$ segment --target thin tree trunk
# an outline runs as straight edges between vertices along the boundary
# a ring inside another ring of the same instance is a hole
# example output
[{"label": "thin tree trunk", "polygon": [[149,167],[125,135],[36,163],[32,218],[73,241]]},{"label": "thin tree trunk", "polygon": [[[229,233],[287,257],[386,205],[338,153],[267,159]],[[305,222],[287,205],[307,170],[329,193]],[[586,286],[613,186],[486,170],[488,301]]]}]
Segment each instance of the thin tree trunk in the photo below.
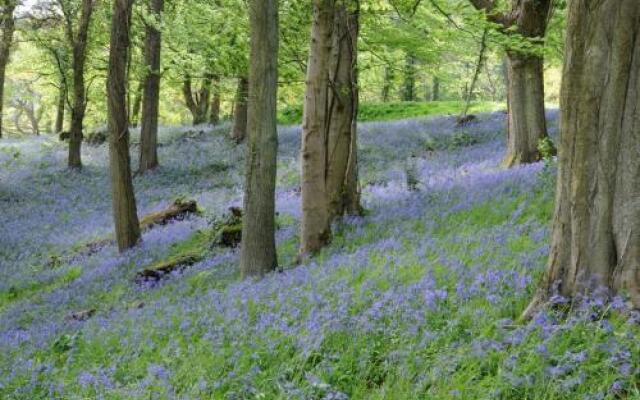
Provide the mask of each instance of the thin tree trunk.
[{"label": "thin tree trunk", "polygon": [[240,267],[242,276],[260,276],[277,269],[277,258],[275,242],[275,192],[278,142],[277,133],[277,103],[278,57],[278,0],[252,0],[249,6],[251,33],[251,50],[249,75],[248,136],[244,210]]},{"label": "thin tree trunk", "polygon": [[2,32],[2,39],[0,42],[0,138],[2,138],[3,132],[2,120],[3,119],[4,88],[6,69],[9,59],[10,51],[13,40],[13,36],[15,28],[14,11],[16,7],[16,2],[11,0],[6,0],[3,2],[3,6],[2,14],[0,14],[0,21]]},{"label": "thin tree trunk", "polygon": [[390,97],[391,89],[393,78],[393,71],[391,67],[389,66],[385,66],[384,71],[384,78],[382,91],[381,95],[382,99],[383,102],[387,102],[390,101]]},{"label": "thin tree trunk", "polygon": [[403,80],[402,101],[415,101],[415,87],[416,65],[416,58],[411,54],[407,54],[405,58],[404,81]]},{"label": "thin tree trunk", "polygon": [[433,79],[432,84],[431,97],[431,101],[439,101],[440,99],[440,80],[438,76],[434,76]]},{"label": "thin tree trunk", "polygon": [[157,145],[158,122],[159,108],[161,45],[161,33],[155,24],[160,22],[161,15],[164,4],[164,0],[151,0],[150,5],[151,14],[157,19],[154,23],[146,25],[145,52],[145,64],[148,70],[144,80],[140,151],[139,166],[139,172],[143,173],[158,166]]},{"label": "thin tree trunk", "polygon": [[[359,204],[353,204],[358,191],[357,182],[357,169],[354,164],[350,169],[350,161],[356,162],[357,158],[356,151],[356,119],[358,99],[357,84],[357,49],[359,9],[357,0],[336,4],[334,23],[332,57],[329,69],[330,82],[329,101],[329,127],[327,157],[326,190],[328,205],[328,214],[330,221],[348,211],[359,210]],[[350,189],[347,184],[353,185]]]},{"label": "thin tree trunk", "polygon": [[71,111],[71,119],[68,160],[68,166],[73,169],[78,169],[82,168],[81,154],[81,144],[83,137],[83,124],[86,106],[86,99],[84,73],[86,57],[86,49],[88,42],[88,33],[94,4],[93,0],[83,0],[81,13],[77,28],[74,30],[71,25],[72,15],[67,15],[67,21],[66,32],[68,39],[72,46],[73,93],[73,103]]},{"label": "thin tree trunk", "polygon": [[126,73],[129,45],[129,34],[131,15],[132,0],[114,0],[111,34],[108,77],[107,82],[108,106],[108,123],[110,132],[109,147],[113,210],[117,243],[121,252],[136,245],[140,238],[140,231],[130,165],[128,120],[126,102],[127,77]]},{"label": "thin tree trunk", "polygon": [[210,110],[210,116],[209,120],[210,124],[214,126],[220,124],[220,108],[221,104],[220,91],[220,80],[219,76],[214,76],[213,81],[211,101]]},{"label": "thin tree trunk", "polygon": [[331,58],[333,22],[334,18],[334,0],[313,0],[313,18],[309,58],[307,69],[306,87],[303,122],[301,157],[302,175],[301,188],[302,200],[301,243],[300,256],[314,254],[329,242],[331,238],[329,214],[325,180],[327,164],[328,120],[327,115],[329,92],[328,68]]},{"label": "thin tree trunk", "polygon": [[472,79],[471,83],[466,94],[465,103],[464,109],[459,117],[459,121],[461,121],[467,116],[476,86],[483,66],[485,62],[486,43],[488,32],[488,28],[485,28],[483,34],[480,45],[480,48],[476,65]]},{"label": "thin tree trunk", "polygon": [[524,314],[530,318],[543,303],[556,293],[568,297],[576,297],[603,288],[608,289],[611,294],[627,292],[635,308],[640,307],[640,195],[640,62],[640,3],[636,0],[601,1],[595,4],[587,0],[574,0],[569,3],[565,60],[561,93],[561,133],[556,204],[550,255],[546,273],[537,296]]},{"label": "thin tree trunk", "polygon": [[130,123],[131,127],[136,128],[138,125],[140,114],[142,104],[144,87],[144,81],[140,82],[135,92],[132,104],[131,110]]},{"label": "thin tree trunk", "polygon": [[247,118],[248,106],[247,101],[249,85],[249,80],[245,77],[239,77],[236,95],[236,103],[234,113],[234,124],[231,133],[231,138],[238,143],[244,141],[247,131]]},{"label": "thin tree trunk", "polygon": [[58,134],[64,130],[65,107],[66,105],[66,88],[62,82],[59,90],[59,94],[57,108],[55,124],[54,133]]}]

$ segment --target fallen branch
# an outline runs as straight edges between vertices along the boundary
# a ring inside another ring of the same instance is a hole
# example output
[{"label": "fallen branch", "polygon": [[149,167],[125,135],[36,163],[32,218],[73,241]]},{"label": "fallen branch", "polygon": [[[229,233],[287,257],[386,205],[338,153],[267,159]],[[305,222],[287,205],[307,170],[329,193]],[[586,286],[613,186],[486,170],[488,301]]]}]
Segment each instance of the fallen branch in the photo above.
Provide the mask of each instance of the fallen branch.
[{"label": "fallen branch", "polygon": [[174,272],[182,270],[199,262],[204,258],[201,255],[193,254],[173,258],[163,261],[141,271],[136,274],[136,282],[141,283],[151,281],[158,281],[164,277]]}]

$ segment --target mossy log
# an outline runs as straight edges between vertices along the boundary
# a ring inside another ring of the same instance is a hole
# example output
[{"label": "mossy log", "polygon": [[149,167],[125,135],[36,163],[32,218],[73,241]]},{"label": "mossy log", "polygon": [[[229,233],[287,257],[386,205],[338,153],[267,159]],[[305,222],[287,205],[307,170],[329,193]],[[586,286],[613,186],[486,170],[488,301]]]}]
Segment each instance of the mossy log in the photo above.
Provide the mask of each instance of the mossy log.
[{"label": "mossy log", "polygon": [[240,244],[242,235],[242,209],[235,207],[230,207],[230,214],[223,221],[216,223],[212,244],[214,246],[229,247],[233,248],[238,246]]},{"label": "mossy log", "polygon": [[157,281],[170,274],[176,271],[181,271],[190,266],[191,266],[203,260],[203,256],[196,254],[189,255],[184,255],[168,259],[155,264],[141,271],[136,274],[136,281],[139,282]]},{"label": "mossy log", "polygon": [[196,201],[192,200],[186,201],[176,200],[173,205],[164,210],[146,215],[140,221],[140,227],[142,231],[150,228],[155,225],[164,225],[173,220],[182,220],[186,215],[198,212]]}]

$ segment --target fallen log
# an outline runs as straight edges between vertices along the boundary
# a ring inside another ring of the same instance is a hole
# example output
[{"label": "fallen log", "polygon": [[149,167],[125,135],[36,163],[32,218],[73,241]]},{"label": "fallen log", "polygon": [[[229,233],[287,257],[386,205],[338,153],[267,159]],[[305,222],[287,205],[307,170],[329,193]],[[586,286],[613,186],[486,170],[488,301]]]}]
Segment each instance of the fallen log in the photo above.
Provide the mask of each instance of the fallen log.
[{"label": "fallen log", "polygon": [[229,208],[230,214],[222,220],[214,222],[214,234],[212,242],[213,247],[217,246],[235,248],[240,244],[242,235],[242,209],[235,207]]},{"label": "fallen log", "polygon": [[172,273],[172,272],[181,271],[203,260],[203,256],[196,254],[191,254],[177,257],[162,261],[147,268],[141,271],[136,274],[136,282],[141,283],[152,281],[158,281],[164,277]]},{"label": "fallen log", "polygon": [[144,216],[140,221],[140,226],[141,230],[145,230],[155,225],[164,225],[173,220],[182,220],[186,215],[198,212],[197,211],[197,203],[193,200],[186,201],[176,200],[171,206],[166,209]]}]

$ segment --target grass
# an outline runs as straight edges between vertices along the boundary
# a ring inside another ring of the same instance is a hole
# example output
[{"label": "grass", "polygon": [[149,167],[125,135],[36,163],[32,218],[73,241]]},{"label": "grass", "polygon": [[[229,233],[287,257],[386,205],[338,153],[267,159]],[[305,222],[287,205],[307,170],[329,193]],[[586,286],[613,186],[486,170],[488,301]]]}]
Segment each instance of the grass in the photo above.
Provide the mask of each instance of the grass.
[{"label": "grass", "polygon": [[[434,102],[400,102],[378,103],[364,103],[360,105],[358,120],[363,122],[382,121],[441,115],[455,115],[460,113],[463,109],[465,103],[458,101],[438,101]],[[296,107],[291,106],[281,111],[278,116],[279,123],[285,125],[299,124],[302,120],[302,105]],[[472,113],[489,112],[504,109],[504,104],[491,102],[476,102],[471,105],[469,112]]]}]

